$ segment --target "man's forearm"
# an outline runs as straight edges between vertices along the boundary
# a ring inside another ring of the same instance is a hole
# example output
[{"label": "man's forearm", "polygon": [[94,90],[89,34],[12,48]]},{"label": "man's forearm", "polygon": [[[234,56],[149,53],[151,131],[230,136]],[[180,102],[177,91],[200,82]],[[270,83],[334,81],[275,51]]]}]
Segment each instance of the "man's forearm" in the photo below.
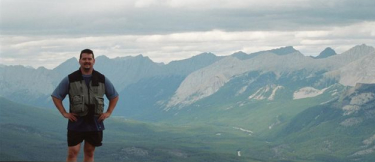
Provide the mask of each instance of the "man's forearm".
[{"label": "man's forearm", "polygon": [[109,107],[108,105],[107,113],[110,113],[111,114],[116,106],[117,103],[119,99],[119,97],[118,96],[114,98],[109,101]]},{"label": "man's forearm", "polygon": [[67,113],[63,105],[62,100],[61,100],[57,98],[52,96],[52,99],[56,107],[63,116],[65,113]]},{"label": "man's forearm", "polygon": [[74,116],[77,114],[71,113],[67,113],[63,105],[62,100],[61,100],[57,98],[52,96],[52,99],[57,109],[59,110],[63,117],[64,117],[70,120],[71,121],[77,121],[77,118]]}]

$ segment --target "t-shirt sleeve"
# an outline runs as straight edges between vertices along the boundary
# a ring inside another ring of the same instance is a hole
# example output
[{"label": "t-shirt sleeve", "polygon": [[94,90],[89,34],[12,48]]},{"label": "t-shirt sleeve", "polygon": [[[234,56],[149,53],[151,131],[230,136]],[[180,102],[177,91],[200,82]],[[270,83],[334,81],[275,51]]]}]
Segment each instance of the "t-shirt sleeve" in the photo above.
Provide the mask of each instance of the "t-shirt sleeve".
[{"label": "t-shirt sleeve", "polygon": [[69,81],[68,77],[65,77],[56,88],[53,92],[51,96],[55,97],[61,100],[63,100],[66,96],[68,94],[69,86]]},{"label": "t-shirt sleeve", "polygon": [[113,85],[110,81],[109,79],[105,78],[105,92],[106,96],[108,99],[109,100],[110,100],[117,97],[118,96],[119,96],[118,92],[116,90]]}]

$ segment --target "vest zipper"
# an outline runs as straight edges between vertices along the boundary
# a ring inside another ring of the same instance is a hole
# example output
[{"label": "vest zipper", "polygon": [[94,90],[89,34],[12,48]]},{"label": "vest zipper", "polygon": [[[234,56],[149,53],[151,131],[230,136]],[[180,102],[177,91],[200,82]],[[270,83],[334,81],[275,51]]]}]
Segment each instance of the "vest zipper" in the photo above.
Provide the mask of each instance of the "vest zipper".
[{"label": "vest zipper", "polygon": [[83,94],[82,98],[83,102],[82,100],[83,104],[83,106],[81,111],[84,112],[85,102],[84,94],[84,90],[83,86],[85,85],[82,84],[82,80],[81,83],[81,87],[80,85],[81,94]]},{"label": "vest zipper", "polygon": [[88,96],[89,104],[91,104],[90,90],[90,85],[91,81],[89,81],[89,84],[87,88],[88,90]]},{"label": "vest zipper", "polygon": [[[98,125],[95,115],[95,113],[96,109],[94,108],[95,109],[91,111],[94,111],[94,115],[93,120],[94,120],[97,131],[101,130],[100,129],[99,123]],[[88,87],[87,86],[88,92],[89,105],[90,104],[91,104],[90,89],[91,86],[90,85],[92,81],[90,81]],[[95,106],[97,106],[96,104]]]}]

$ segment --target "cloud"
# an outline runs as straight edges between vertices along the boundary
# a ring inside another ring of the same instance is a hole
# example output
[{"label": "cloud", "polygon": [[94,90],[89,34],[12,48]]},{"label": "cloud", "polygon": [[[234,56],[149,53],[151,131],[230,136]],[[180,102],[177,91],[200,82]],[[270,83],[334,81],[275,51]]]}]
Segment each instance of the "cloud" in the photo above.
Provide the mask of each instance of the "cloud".
[{"label": "cloud", "polygon": [[281,0],[277,1],[271,0],[265,0],[261,1],[255,0],[214,0],[216,1],[210,0],[188,0],[190,1],[182,0],[136,0],[135,6],[141,8],[145,7],[149,7],[162,6],[170,8],[176,8],[201,9],[237,9],[253,7],[256,8],[260,7],[269,8],[269,7],[276,8],[280,8],[304,6],[312,1],[309,0]]},{"label": "cloud", "polygon": [[238,51],[249,53],[272,49],[290,45],[301,51],[304,55],[318,55],[325,47],[332,47],[339,53],[343,52],[356,45],[365,43],[369,45],[375,45],[375,22],[364,22],[342,27],[333,27],[329,29],[321,30],[291,31],[228,31],[218,30],[187,32],[164,34],[115,35],[95,36],[73,36],[69,35],[63,36],[58,35],[54,36],[1,36],[1,64],[8,64],[6,65],[19,64],[37,67],[42,65],[48,68],[53,68],[67,59],[73,57],[78,57],[80,51],[85,48],[90,48],[94,50],[96,56],[105,55],[111,58],[137,55],[142,54],[149,57],[154,61],[167,63],[173,60],[178,60],[185,59],[204,52],[211,52],[217,55],[229,55]]},{"label": "cloud", "polygon": [[119,0],[100,1],[84,0],[77,1],[73,0],[60,1],[56,0],[41,0],[37,1],[27,0],[2,0],[0,7],[1,55],[0,63],[10,65],[17,64],[52,68],[70,57],[77,57],[79,51],[85,48],[91,48],[99,55],[105,55],[112,57],[132,56],[142,54],[157,62],[163,62],[167,63],[173,60],[188,58],[203,52],[212,52],[218,55],[228,55],[240,50],[248,53],[291,45],[307,55],[316,55],[326,47],[330,46],[338,52],[342,52],[356,45],[365,43],[369,45],[375,45],[375,0],[281,0],[277,1],[271,0],[188,0],[129,0],[125,1]]},{"label": "cloud", "polygon": [[274,30],[278,31],[291,30],[302,30],[320,29],[335,26],[344,26],[365,21],[375,21],[375,2],[372,0],[359,0],[354,2],[349,0],[281,0],[277,1],[269,0],[260,1],[250,0],[169,0],[136,0],[122,1],[118,0],[102,1],[91,1],[87,0],[77,1],[70,0],[66,1],[49,0],[51,1],[36,1],[26,0],[26,1],[3,0],[1,7],[1,28],[2,34],[33,34],[38,35],[42,34],[81,35],[127,34],[166,34],[180,32],[203,31],[209,31],[217,29],[228,31],[243,31]]}]

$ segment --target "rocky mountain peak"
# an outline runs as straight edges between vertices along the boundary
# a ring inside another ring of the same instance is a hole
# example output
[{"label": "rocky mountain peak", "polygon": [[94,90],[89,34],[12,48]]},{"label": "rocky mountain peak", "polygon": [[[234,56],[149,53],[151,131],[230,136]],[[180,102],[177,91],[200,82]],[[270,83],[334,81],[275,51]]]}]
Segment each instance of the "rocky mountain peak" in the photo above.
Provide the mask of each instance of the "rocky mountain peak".
[{"label": "rocky mountain peak", "polygon": [[355,53],[353,54],[358,53],[365,53],[367,54],[375,51],[374,47],[370,46],[365,45],[367,44],[361,44],[363,45],[358,45],[350,49],[346,52],[345,53],[351,54]]},{"label": "rocky mountain peak", "polygon": [[131,56],[127,59],[134,61],[139,61],[151,63],[155,63],[147,56],[143,56],[142,54],[140,54],[135,56]]},{"label": "rocky mountain peak", "polygon": [[133,56],[117,57],[113,59],[112,59],[105,57],[107,60],[118,61],[122,62],[123,61],[141,61],[154,62],[147,56],[143,56],[142,54],[138,54],[140,55]]},{"label": "rocky mountain peak", "polygon": [[109,58],[108,57],[104,55],[99,55],[101,56],[98,56],[94,59],[99,59],[99,60],[103,59],[108,60]]},{"label": "rocky mountain peak", "polygon": [[230,56],[235,57],[241,60],[247,59],[249,56],[249,55],[241,51],[239,51],[234,53]]},{"label": "rocky mountain peak", "polygon": [[202,53],[198,55],[194,56],[191,58],[192,60],[199,59],[209,59],[217,57],[216,55],[210,52],[204,52],[206,53]]},{"label": "rocky mountain peak", "polygon": [[203,61],[210,60],[218,58],[219,57],[214,54],[210,52],[205,52],[194,56],[193,57],[181,60],[172,61],[168,64],[170,65],[186,62],[192,62],[201,61],[199,62]]},{"label": "rocky mountain peak", "polygon": [[73,57],[69,59],[64,62],[53,69],[53,71],[59,73],[57,74],[66,75],[79,68],[79,64],[77,58]]},{"label": "rocky mountain peak", "polygon": [[297,52],[300,52],[297,50],[293,48],[295,47],[291,46],[285,46],[287,47],[283,47],[275,49],[269,50],[268,52],[274,53],[278,55],[285,55]]},{"label": "rocky mountain peak", "polygon": [[317,57],[313,57],[313,58],[318,59],[326,58],[332,56],[333,56],[337,54],[332,48],[328,47],[322,51]]},{"label": "rocky mountain peak", "polygon": [[69,59],[64,62],[55,68],[55,69],[61,67],[65,65],[77,64],[78,62],[77,58],[73,57]]},{"label": "rocky mountain peak", "polygon": [[231,55],[231,56],[241,60],[245,60],[253,58],[263,54],[270,53],[275,54],[281,56],[290,54],[295,53],[300,53],[298,54],[303,55],[297,50],[293,48],[295,47],[291,46],[287,46],[283,47],[270,50],[255,52],[256,53],[247,54],[241,51],[235,53]]}]

